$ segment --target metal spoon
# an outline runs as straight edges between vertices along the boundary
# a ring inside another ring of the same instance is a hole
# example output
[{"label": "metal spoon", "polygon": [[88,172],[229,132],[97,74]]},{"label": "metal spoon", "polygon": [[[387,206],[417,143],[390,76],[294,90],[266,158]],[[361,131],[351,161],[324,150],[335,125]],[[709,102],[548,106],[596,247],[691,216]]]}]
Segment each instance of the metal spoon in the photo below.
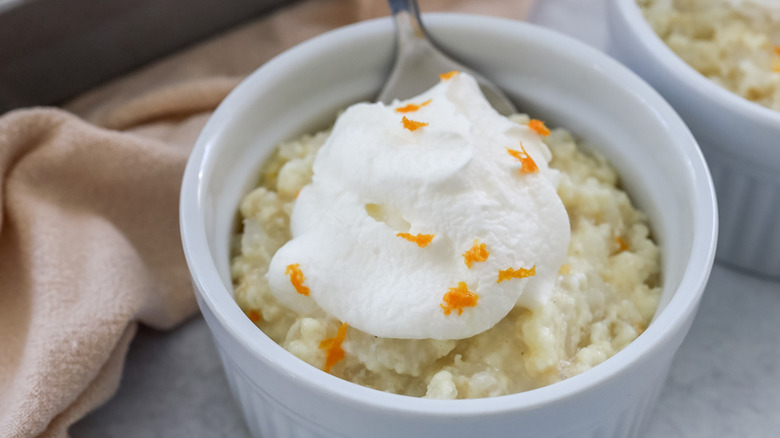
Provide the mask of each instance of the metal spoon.
[{"label": "metal spoon", "polygon": [[434,85],[439,79],[439,74],[455,70],[468,72],[476,78],[484,95],[494,108],[502,115],[509,115],[517,112],[513,105],[497,86],[469,68],[453,60],[436,47],[430,39],[421,22],[417,0],[388,0],[392,12],[396,30],[396,45],[395,64],[387,81],[376,100],[389,105],[394,99],[407,99],[419,94]]}]

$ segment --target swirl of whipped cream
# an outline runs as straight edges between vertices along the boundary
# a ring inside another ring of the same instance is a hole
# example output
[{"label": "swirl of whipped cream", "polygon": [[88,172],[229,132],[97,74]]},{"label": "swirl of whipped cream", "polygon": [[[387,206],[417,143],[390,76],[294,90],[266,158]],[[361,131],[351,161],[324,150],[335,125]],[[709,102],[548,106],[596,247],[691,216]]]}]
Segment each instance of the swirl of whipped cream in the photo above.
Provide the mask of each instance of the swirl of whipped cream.
[{"label": "swirl of whipped cream", "polygon": [[565,259],[570,237],[569,218],[556,191],[558,173],[547,165],[552,156],[534,129],[511,121],[497,113],[483,97],[474,78],[462,72],[443,80],[422,95],[386,106],[380,103],[362,103],[351,106],[340,116],[313,164],[313,181],[300,192],[291,217],[292,239],[274,255],[266,278],[279,302],[304,315],[323,311],[357,329],[379,337],[417,339],[464,339],[488,329],[500,320],[518,303],[531,308],[546,301],[557,279],[557,273]]}]

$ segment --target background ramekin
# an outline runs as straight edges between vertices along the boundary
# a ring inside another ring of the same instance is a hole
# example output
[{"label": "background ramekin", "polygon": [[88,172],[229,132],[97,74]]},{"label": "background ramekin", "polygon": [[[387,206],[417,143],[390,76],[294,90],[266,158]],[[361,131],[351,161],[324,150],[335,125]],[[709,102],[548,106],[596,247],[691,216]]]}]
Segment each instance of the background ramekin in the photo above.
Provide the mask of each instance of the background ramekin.
[{"label": "background ramekin", "polygon": [[646,331],[622,351],[591,370],[559,383],[524,393],[487,399],[465,400],[426,400],[380,392],[338,379],[304,363],[270,340],[247,319],[233,300],[229,268],[229,251],[239,199],[255,184],[260,165],[278,141],[327,126],[339,108],[374,97],[390,68],[393,48],[392,25],[389,19],[365,22],[332,31],[289,50],[261,67],[236,88],[213,115],[199,138],[185,172],[181,196],[181,227],[184,249],[202,311],[213,335],[233,393],[254,436],[268,437],[528,436],[539,437],[634,437],[657,398],[674,355],[691,324],[712,265],[717,235],[716,203],[709,173],[692,135],[670,106],[641,79],[603,54],[569,38],[535,26],[509,20],[468,15],[438,14],[425,17],[431,32],[447,50],[497,82],[523,109],[553,125],[563,126],[601,145],[599,149],[619,168],[625,189],[648,215],[663,252],[664,291],[659,311]]},{"label": "background ramekin", "polygon": [[657,35],[643,16],[635,0],[609,0],[610,52],[655,87],[672,105],[684,120],[698,141],[707,160],[715,184],[720,210],[720,232],[717,256],[720,261],[760,274],[780,279],[780,113],[751,102],[717,85],[696,71],[675,54]]}]

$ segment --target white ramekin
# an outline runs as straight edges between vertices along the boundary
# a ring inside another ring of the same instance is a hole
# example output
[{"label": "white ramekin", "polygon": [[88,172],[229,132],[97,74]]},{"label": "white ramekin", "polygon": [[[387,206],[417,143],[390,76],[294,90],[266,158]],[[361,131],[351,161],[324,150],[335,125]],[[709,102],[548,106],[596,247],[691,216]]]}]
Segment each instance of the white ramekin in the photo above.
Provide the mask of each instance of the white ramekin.
[{"label": "white ramekin", "polygon": [[589,371],[559,383],[528,392],[487,399],[463,400],[427,400],[380,392],[333,377],[301,361],[270,340],[247,319],[233,300],[229,268],[229,250],[240,198],[256,183],[259,167],[277,142],[329,125],[336,111],[354,102],[373,98],[388,73],[393,49],[392,22],[388,19],[365,22],[332,31],[291,49],[261,67],[232,92],[214,114],[198,140],[185,172],[181,196],[181,229],[184,248],[202,311],[214,337],[232,390],[254,436],[269,437],[528,436],[539,437],[634,437],[658,396],[673,357],[690,326],[713,261],[717,232],[716,204],[710,176],[693,136],[669,105],[645,83],[623,66],[588,46],[542,28],[510,20],[469,15],[439,14],[425,17],[432,33],[450,53],[478,68],[507,91],[523,109],[553,125],[560,125],[596,142],[621,173],[623,186],[648,215],[663,252],[664,290],[661,305],[650,327],[623,351]]},{"label": "white ramekin", "polygon": [[610,49],[616,57],[654,86],[671,104],[685,121],[701,146],[710,168],[717,192],[720,210],[720,234],[717,256],[719,260],[752,272],[780,279],[780,113],[749,101],[710,81],[679,58],[657,35],[643,16],[635,0],[609,0]]}]

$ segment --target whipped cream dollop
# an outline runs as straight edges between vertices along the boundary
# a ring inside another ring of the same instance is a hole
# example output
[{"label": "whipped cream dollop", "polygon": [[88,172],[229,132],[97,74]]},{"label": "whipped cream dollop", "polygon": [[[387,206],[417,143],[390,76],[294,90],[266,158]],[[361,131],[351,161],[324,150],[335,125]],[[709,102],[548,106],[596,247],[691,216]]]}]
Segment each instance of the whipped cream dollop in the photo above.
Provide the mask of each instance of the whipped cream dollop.
[{"label": "whipped cream dollop", "polygon": [[386,106],[381,103],[354,104],[339,117],[313,164],[313,181],[299,192],[291,217],[292,239],[274,254],[266,277],[277,300],[303,315],[324,312],[364,332],[380,337],[415,339],[457,339],[469,337],[491,328],[518,303],[531,308],[547,301],[565,259],[570,237],[568,214],[556,192],[558,172],[547,165],[552,156],[535,130],[502,117],[488,104],[473,77],[463,73],[452,75],[417,97]]}]

